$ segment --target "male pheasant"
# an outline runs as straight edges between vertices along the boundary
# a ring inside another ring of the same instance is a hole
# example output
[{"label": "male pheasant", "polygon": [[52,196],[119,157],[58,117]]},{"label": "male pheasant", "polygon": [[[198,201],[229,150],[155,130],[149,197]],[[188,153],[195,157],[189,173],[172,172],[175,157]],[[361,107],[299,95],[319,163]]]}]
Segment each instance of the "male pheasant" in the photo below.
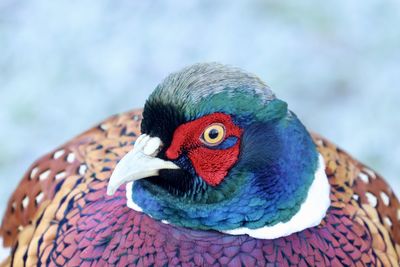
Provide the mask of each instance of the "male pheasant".
[{"label": "male pheasant", "polygon": [[143,110],[135,110],[111,117],[35,162],[28,171],[11,197],[1,227],[4,245],[12,248],[11,255],[2,263],[7,266],[106,266],[267,266],[399,266],[400,244],[400,208],[398,199],[380,176],[319,135],[309,133],[283,100],[278,99],[266,85],[255,76],[235,68],[215,63],[193,65],[167,77],[149,97]]}]

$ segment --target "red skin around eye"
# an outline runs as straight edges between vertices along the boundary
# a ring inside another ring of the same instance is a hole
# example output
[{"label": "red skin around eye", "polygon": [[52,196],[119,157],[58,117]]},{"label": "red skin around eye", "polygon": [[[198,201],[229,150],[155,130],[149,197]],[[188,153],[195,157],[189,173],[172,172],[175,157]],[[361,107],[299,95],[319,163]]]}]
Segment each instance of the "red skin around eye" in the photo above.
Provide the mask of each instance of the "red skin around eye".
[{"label": "red skin around eye", "polygon": [[[212,113],[214,114],[207,115],[196,120],[181,125],[175,130],[172,142],[166,153],[167,159],[174,160],[180,157],[182,153],[186,152],[197,174],[208,184],[214,186],[220,184],[232,166],[237,162],[239,154],[240,138],[243,130],[234,124],[230,116],[222,113]],[[224,125],[226,130],[225,139],[229,137],[237,137],[238,139],[237,143],[231,147],[226,149],[211,149],[200,140],[205,129],[213,123],[220,123]]]}]

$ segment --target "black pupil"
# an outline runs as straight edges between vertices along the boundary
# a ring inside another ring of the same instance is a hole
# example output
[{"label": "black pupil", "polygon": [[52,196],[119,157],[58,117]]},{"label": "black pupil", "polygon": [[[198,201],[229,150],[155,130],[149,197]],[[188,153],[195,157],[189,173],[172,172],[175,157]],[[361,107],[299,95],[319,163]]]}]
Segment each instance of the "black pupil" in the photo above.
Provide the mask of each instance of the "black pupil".
[{"label": "black pupil", "polygon": [[218,137],[219,131],[216,129],[212,129],[208,132],[210,133],[208,134],[210,139],[216,139]]}]

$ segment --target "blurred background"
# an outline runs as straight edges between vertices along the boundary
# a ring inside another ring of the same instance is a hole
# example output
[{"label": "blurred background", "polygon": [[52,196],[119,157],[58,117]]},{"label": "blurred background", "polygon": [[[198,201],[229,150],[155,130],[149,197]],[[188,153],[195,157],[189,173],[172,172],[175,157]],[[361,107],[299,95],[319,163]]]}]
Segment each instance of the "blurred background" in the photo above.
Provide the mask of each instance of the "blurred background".
[{"label": "blurred background", "polygon": [[143,106],[145,99],[160,81],[171,72],[196,62],[215,61],[235,65],[256,74],[266,81],[280,98],[286,100],[307,127],[322,134],[383,175],[400,196],[400,30],[400,2],[393,0],[333,1],[210,1],[167,1],[97,0],[80,1],[62,0],[58,1],[44,0],[31,1],[13,0],[0,0],[0,214],[4,212],[6,201],[29,165],[38,157],[113,114]]}]

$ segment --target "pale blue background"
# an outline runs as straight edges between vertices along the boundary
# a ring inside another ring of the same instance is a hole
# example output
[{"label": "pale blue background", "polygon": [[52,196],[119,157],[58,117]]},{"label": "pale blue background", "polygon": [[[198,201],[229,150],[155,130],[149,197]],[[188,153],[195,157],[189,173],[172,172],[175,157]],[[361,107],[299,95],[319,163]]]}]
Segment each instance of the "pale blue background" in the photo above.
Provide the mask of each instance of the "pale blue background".
[{"label": "pale blue background", "polygon": [[309,128],[321,133],[382,174],[399,194],[400,190],[400,146],[399,142],[400,128],[400,2],[395,0],[283,1],[147,1],[120,0],[59,1],[45,0],[30,1],[14,0],[0,0],[0,213],[4,211],[6,200],[29,165],[35,159],[112,114],[142,106],[146,98],[159,81],[169,73],[189,64],[206,61],[218,61],[235,65],[257,74],[268,83],[279,97],[285,100]]}]

